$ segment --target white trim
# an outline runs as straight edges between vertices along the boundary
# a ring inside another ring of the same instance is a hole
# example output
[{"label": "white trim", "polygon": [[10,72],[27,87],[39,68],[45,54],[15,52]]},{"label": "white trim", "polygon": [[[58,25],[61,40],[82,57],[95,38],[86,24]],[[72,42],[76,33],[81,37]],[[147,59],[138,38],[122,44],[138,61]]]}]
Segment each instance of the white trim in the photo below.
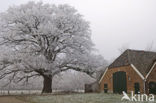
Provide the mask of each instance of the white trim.
[{"label": "white trim", "polygon": [[152,67],[148,73],[145,78],[147,79],[150,74],[154,68],[156,64],[156,62],[155,62]]},{"label": "white trim", "polygon": [[[131,64],[131,66],[142,79],[145,80],[144,76],[143,76],[133,64]],[[99,82],[99,85],[105,75],[108,69],[107,67]],[[156,63],[155,64],[156,66]]]},{"label": "white trim", "polygon": [[145,78],[144,77],[132,63],[131,66],[136,72],[144,81]]},{"label": "white trim", "polygon": [[99,82],[99,85],[102,80],[108,69],[107,67],[101,78]]}]

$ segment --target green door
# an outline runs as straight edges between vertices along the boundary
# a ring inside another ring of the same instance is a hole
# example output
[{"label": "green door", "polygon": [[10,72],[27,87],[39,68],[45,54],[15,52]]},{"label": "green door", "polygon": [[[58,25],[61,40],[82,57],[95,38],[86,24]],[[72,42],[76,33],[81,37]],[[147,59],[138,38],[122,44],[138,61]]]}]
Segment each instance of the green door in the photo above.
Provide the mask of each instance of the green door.
[{"label": "green door", "polygon": [[119,71],[119,72],[114,73],[113,76],[113,92],[116,93],[122,93],[122,91],[128,92],[127,91],[127,87],[126,76],[126,72]]}]

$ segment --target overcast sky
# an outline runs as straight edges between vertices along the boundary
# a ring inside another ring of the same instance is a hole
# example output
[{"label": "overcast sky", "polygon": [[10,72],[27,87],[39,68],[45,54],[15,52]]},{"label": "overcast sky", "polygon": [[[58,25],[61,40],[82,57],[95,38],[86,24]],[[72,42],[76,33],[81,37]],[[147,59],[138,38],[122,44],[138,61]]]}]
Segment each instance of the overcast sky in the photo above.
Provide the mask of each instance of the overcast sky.
[{"label": "overcast sky", "polygon": [[[111,60],[112,59],[118,56],[120,53],[118,49],[125,45],[132,49],[144,50],[142,49],[144,49],[153,42],[153,47],[156,47],[156,0],[41,0],[46,3],[64,4],[68,4],[75,7],[78,11],[80,14],[84,15],[84,18],[90,22],[92,33],[92,39],[96,46],[96,47],[99,51],[99,53],[103,55],[105,59]],[[8,7],[14,5],[19,5],[27,2],[31,0],[0,0],[0,12],[7,10]],[[36,1],[42,1],[40,0],[33,0]]]}]

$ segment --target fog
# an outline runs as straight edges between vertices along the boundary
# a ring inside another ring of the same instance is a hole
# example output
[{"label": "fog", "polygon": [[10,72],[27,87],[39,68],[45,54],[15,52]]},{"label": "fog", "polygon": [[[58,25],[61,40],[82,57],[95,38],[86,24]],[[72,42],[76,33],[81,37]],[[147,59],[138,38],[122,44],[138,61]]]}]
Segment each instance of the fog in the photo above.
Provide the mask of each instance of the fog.
[{"label": "fog", "polygon": [[[92,33],[92,39],[95,44],[95,46],[99,51],[99,53],[103,55],[105,59],[110,60],[114,58],[120,54],[121,53],[117,50],[120,48],[124,45],[128,45],[127,46],[132,49],[144,50],[148,45],[153,44],[153,49],[155,49],[156,37],[156,1],[154,0],[41,0],[45,3],[66,4],[68,4],[74,7],[78,10],[78,12],[84,16],[84,18],[90,22]],[[9,6],[18,5],[28,2],[30,0],[1,0],[0,3],[0,12],[6,11]],[[36,1],[41,1],[39,0],[33,0]]]}]

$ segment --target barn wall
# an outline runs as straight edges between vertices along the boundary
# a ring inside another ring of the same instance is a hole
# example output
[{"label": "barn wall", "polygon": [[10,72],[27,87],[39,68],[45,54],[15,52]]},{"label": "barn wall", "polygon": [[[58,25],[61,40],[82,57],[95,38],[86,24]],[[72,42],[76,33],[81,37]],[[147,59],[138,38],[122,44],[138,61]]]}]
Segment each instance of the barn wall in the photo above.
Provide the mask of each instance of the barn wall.
[{"label": "barn wall", "polygon": [[134,83],[138,82],[140,85],[140,92],[143,93],[144,89],[144,83],[141,77],[135,72],[133,68],[129,65],[130,66],[126,66],[114,68],[108,69],[100,84],[100,90],[103,91],[104,91],[104,85],[105,83],[108,84],[108,90],[109,92],[113,92],[113,73],[120,71],[122,71],[126,72],[127,86],[127,92],[129,93],[130,91],[134,91]]}]

